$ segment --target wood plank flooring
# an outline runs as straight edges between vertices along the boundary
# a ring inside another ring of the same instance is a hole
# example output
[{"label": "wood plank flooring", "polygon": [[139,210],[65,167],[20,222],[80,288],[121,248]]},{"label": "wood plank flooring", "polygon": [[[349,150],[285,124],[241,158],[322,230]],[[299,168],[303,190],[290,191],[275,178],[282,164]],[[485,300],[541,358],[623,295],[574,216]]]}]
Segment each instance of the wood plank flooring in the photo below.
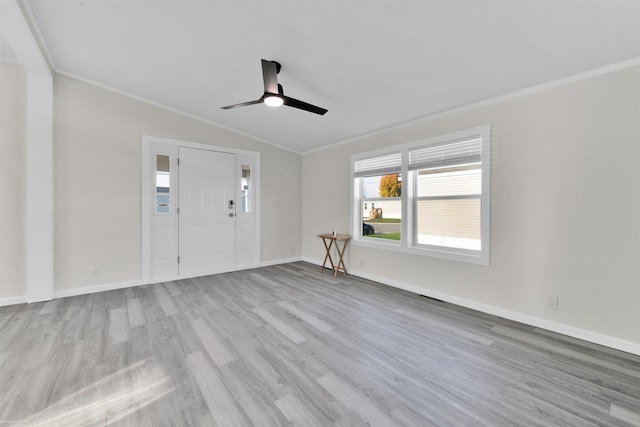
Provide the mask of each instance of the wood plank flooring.
[{"label": "wood plank flooring", "polygon": [[303,262],[55,300],[46,303],[0,307],[0,426],[530,426],[640,426],[640,357],[469,310],[354,277],[321,275],[317,266]]}]

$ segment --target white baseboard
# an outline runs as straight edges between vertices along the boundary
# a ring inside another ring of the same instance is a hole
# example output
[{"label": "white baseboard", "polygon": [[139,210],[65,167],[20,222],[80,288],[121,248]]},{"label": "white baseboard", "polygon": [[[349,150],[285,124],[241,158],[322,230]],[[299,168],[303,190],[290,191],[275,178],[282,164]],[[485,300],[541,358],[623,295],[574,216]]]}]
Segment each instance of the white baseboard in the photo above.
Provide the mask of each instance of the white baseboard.
[{"label": "white baseboard", "polygon": [[[54,291],[54,298],[61,298],[107,291],[143,285],[142,279],[137,279],[128,281],[104,284],[56,291]],[[284,264],[293,262],[302,261],[302,257],[295,257],[286,259],[274,260],[260,263],[260,265],[235,267],[230,269],[203,271],[196,274],[176,277],[177,276],[169,276],[157,279],[148,284],[151,284],[184,279],[195,277],[199,277],[248,269],[273,265]],[[26,296],[23,301],[26,302]]]},{"label": "white baseboard", "polygon": [[[63,298],[121,289],[131,287],[140,286],[145,283],[140,279],[111,283],[68,289],[54,291],[53,298]],[[235,271],[274,265],[291,263],[301,261],[302,257],[295,257],[291,258],[266,261],[254,266],[243,266],[230,269],[205,271],[189,276],[173,277],[175,276],[161,278],[152,281],[150,284],[183,279],[194,277],[198,277]],[[0,307],[5,306],[27,303],[27,295],[15,297],[0,298]]]},{"label": "white baseboard", "polygon": [[[486,304],[414,285],[356,270],[350,269],[349,274],[425,296],[500,317],[583,340],[640,356],[640,344],[601,334],[517,312]],[[303,261],[314,264],[321,265],[319,260],[303,257]]]},{"label": "white baseboard", "polygon": [[[397,288],[489,314],[576,338],[640,356],[640,344],[601,334],[517,312],[444,293],[356,270],[348,270],[350,274]],[[61,298],[107,291],[143,285],[140,279],[64,290],[54,291],[54,298]],[[295,257],[286,259],[265,261],[260,263],[261,267],[302,261],[318,265],[322,264],[319,260],[303,257]],[[27,303],[27,296],[19,296],[0,299],[0,307],[17,304]]]},{"label": "white baseboard", "polygon": [[4,298],[0,298],[0,307],[5,306],[28,303],[27,302],[27,296],[25,295],[23,296],[12,297]]},{"label": "white baseboard", "polygon": [[170,275],[158,277],[153,278],[146,282],[142,280],[143,284],[153,284],[180,280],[213,275],[245,270],[254,268],[258,268],[262,266],[261,264],[259,265],[244,265],[230,268],[218,269],[204,270],[196,272],[191,274],[179,275]]},{"label": "white baseboard", "polygon": [[54,291],[54,298],[62,298],[108,291],[131,287],[139,286],[142,285],[142,281],[138,279],[136,280],[132,280],[120,282],[110,283],[84,287]]},{"label": "white baseboard", "polygon": [[301,257],[295,257],[291,258],[283,259],[276,260],[264,261],[260,263],[260,267],[265,267],[275,265],[290,263],[302,261],[304,261],[305,260]]},{"label": "white baseboard", "polygon": [[[320,266],[322,265],[322,262],[316,259],[312,259],[307,257],[302,257],[302,261]],[[351,274],[351,270],[349,270],[349,274]]]},{"label": "white baseboard", "polygon": [[[110,283],[84,287],[54,291],[53,294],[53,298],[55,299],[95,293],[137,286],[142,284],[141,280],[131,280],[122,282]],[[4,298],[0,299],[0,307],[17,304],[27,303],[27,296],[22,296],[20,297]]]}]

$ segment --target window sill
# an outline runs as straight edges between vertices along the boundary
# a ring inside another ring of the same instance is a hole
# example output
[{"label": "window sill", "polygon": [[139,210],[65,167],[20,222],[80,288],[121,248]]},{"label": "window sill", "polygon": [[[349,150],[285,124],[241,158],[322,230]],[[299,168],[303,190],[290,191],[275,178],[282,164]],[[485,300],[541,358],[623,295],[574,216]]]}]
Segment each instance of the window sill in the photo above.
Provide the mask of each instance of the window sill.
[{"label": "window sill", "polygon": [[436,248],[423,246],[419,247],[410,247],[404,246],[399,242],[385,242],[374,240],[370,238],[356,238],[351,241],[352,245],[367,248],[383,250],[407,254],[423,256],[454,261],[463,262],[488,266],[489,264],[489,254],[478,251],[474,251],[456,250],[452,248]]}]

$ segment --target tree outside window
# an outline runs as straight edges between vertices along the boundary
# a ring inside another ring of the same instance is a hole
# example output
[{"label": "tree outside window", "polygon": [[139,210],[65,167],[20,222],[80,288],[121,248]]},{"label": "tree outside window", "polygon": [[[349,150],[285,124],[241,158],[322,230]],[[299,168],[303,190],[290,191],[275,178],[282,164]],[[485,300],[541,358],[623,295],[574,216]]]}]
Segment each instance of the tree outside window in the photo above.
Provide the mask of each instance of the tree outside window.
[{"label": "tree outside window", "polygon": [[399,174],[390,174],[388,175],[384,175],[380,180],[380,188],[379,192],[381,197],[401,197],[401,191],[402,183],[399,178]]}]

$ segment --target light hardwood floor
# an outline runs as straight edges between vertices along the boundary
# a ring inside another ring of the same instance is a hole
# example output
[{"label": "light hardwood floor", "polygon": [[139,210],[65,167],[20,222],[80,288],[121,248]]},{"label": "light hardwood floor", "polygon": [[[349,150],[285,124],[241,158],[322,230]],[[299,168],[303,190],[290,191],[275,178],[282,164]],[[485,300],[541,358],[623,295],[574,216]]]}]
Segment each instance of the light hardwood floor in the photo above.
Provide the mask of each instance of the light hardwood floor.
[{"label": "light hardwood floor", "polygon": [[640,425],[640,357],[469,310],[354,277],[333,279],[329,274],[320,275],[318,267],[303,262],[55,300],[38,304],[0,308],[0,425],[81,426],[289,426],[627,426]]}]

